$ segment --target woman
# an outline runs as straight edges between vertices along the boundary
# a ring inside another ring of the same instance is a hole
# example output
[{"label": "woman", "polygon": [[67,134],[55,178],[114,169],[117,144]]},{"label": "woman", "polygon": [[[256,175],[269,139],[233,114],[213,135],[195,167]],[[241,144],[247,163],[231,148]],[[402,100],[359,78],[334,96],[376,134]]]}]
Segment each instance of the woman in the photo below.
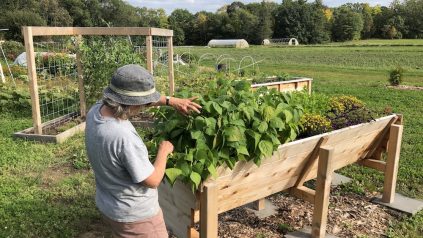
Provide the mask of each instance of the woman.
[{"label": "woman", "polygon": [[94,172],[96,184],[96,204],[100,211],[111,226],[114,237],[145,237],[164,238],[168,236],[161,210],[159,206],[157,189],[164,175],[167,157],[173,150],[173,146],[168,140],[160,143],[154,164],[150,163],[146,147],[133,126],[128,120],[128,117],[139,113],[140,109],[149,106],[169,105],[185,114],[192,110],[198,113],[201,107],[190,99],[184,99],[161,96],[155,89],[155,84],[152,75],[139,65],[126,65],[116,70],[109,85],[104,91],[103,101],[93,106],[87,114],[86,124],[85,139],[88,157]]}]

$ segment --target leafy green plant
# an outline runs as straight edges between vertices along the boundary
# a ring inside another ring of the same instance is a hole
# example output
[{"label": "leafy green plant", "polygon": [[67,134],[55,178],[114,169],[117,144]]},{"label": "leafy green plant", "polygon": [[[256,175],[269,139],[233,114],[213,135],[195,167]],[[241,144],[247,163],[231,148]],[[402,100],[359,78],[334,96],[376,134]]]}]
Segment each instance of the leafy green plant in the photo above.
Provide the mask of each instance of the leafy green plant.
[{"label": "leafy green plant", "polygon": [[328,118],[330,119],[332,125],[332,129],[337,130],[335,129],[340,129],[346,127],[359,124],[368,122],[373,121],[375,116],[373,112],[368,109],[364,108],[356,108],[358,109],[353,109],[349,111],[345,111],[341,113],[333,114],[328,114]]},{"label": "leafy green plant", "polygon": [[325,115],[330,109],[331,108],[329,103],[330,97],[327,96],[323,94],[317,93],[312,93],[311,95],[304,91],[299,91],[301,92],[295,92],[292,94],[292,98],[293,102],[298,103],[302,105],[305,113],[307,113]]},{"label": "leafy green plant", "polygon": [[36,63],[37,67],[42,69],[43,70],[44,70],[49,74],[60,76],[63,76],[75,73],[76,69],[76,66],[75,57],[76,56],[65,53],[53,53],[43,54],[40,53],[36,54]]},{"label": "leafy green plant", "polygon": [[15,60],[18,55],[25,51],[25,49],[22,43],[15,41],[4,41],[6,42],[2,43],[2,47],[6,56],[7,59],[13,61]]},{"label": "leafy green plant", "polygon": [[402,67],[399,66],[389,71],[389,76],[388,80],[389,82],[392,86],[396,86],[400,85],[402,81],[403,75],[405,71]]},{"label": "leafy green plant", "polygon": [[283,234],[287,234],[286,233],[294,231],[294,228],[288,224],[281,223],[279,224],[278,225],[278,231]]},{"label": "leafy green plant", "polygon": [[0,112],[12,112],[17,111],[22,112],[26,112],[30,113],[31,111],[31,103],[30,96],[29,92],[19,89],[5,85],[0,85]]},{"label": "leafy green plant", "polygon": [[133,48],[133,47],[127,39],[94,37],[92,38],[86,39],[80,44],[79,49],[81,56],[81,61],[83,65],[83,71],[85,84],[85,88],[87,104],[91,105],[101,98],[103,90],[108,84],[115,70],[120,67],[127,64],[138,64],[145,65],[142,55],[137,53]]},{"label": "leafy green plant", "polygon": [[[176,113],[173,109],[162,107],[157,114],[159,118],[157,128],[160,134],[156,137],[157,141],[165,139],[171,141],[175,146],[175,151],[168,161],[166,172],[167,179],[172,183],[179,179],[186,183],[190,184],[194,191],[203,180],[207,179],[209,175],[217,176],[216,168],[222,165],[226,165],[232,169],[237,161],[254,161],[258,166],[263,158],[271,156],[280,144],[294,140],[297,136],[299,131],[298,127],[302,112],[302,107],[291,103],[291,95],[263,88],[254,92],[250,90],[251,84],[245,81],[233,81],[221,79],[210,82],[209,91],[197,99],[203,108],[201,114],[186,116]],[[193,94],[185,90],[176,96],[189,97]]]},{"label": "leafy green plant", "polygon": [[328,132],[332,129],[330,120],[324,116],[318,114],[314,114],[306,113],[302,116],[301,121],[301,127],[300,131],[301,137],[308,137]]},{"label": "leafy green plant", "polygon": [[364,103],[360,100],[353,96],[348,96],[344,95],[342,96],[337,96],[330,98],[329,103],[331,113],[332,112],[336,114],[345,112],[357,109],[362,108],[364,107]]}]

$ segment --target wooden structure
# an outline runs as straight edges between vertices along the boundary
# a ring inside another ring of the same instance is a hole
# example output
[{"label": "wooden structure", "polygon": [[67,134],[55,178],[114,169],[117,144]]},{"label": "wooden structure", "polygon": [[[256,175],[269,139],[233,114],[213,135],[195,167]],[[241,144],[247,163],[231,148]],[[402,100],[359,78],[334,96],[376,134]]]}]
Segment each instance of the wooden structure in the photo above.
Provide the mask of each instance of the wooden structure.
[{"label": "wooden structure", "polygon": [[[173,50],[173,31],[165,29],[142,27],[35,27],[27,26],[22,28],[25,44],[26,51],[29,82],[29,87],[31,95],[32,109],[33,127],[15,134],[15,136],[42,140],[46,137],[36,137],[43,134],[43,126],[53,124],[50,122],[42,123],[40,109],[36,68],[34,47],[33,36],[75,36],[80,41],[84,35],[111,36],[129,36],[134,35],[146,37],[146,59],[148,71],[153,72],[153,36],[162,36],[167,38],[167,47],[168,53],[170,56],[168,62],[168,76],[170,87],[170,95],[173,95],[174,89]],[[84,89],[84,85],[82,65],[80,61],[80,55],[77,53],[76,60],[79,83],[78,84],[80,104],[80,115],[83,119],[86,114],[86,109]],[[30,136],[24,135],[27,133],[33,134]]]},{"label": "wooden structure", "polygon": [[297,91],[301,91],[305,89],[307,89],[309,94],[311,94],[311,88],[313,79],[311,78],[293,78],[295,79],[285,81],[281,81],[265,83],[254,84],[251,86],[253,90],[258,88],[261,87],[266,87],[270,89],[273,88],[281,92]]},{"label": "wooden structure", "polygon": [[[252,162],[238,162],[232,171],[225,167],[218,168],[218,177],[214,179],[209,179],[202,184],[200,190],[194,195],[188,187],[178,182],[171,188],[166,182],[159,187],[159,201],[169,230],[179,238],[189,237],[214,238],[218,237],[218,214],[255,201],[259,204],[265,197],[287,189],[292,194],[314,204],[312,227],[312,237],[325,237],[330,187],[333,171],[356,162],[362,165],[384,172],[385,176],[382,201],[393,202],[395,190],[403,126],[401,115],[391,115],[369,123],[365,123],[281,145],[270,158],[264,159],[259,168]],[[316,190],[305,187],[304,182],[316,178]],[[383,151],[387,151],[387,160],[382,162],[382,155]],[[200,225],[200,232],[195,231],[194,226],[198,221]]]}]

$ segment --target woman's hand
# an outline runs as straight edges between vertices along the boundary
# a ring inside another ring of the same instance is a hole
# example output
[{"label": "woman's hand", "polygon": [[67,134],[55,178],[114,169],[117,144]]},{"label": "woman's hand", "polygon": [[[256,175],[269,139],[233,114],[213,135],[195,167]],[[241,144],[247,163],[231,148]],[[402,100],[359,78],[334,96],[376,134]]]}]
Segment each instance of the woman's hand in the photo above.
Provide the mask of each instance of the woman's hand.
[{"label": "woman's hand", "polygon": [[191,111],[194,111],[198,113],[200,113],[199,109],[203,108],[198,104],[194,102],[193,101],[199,97],[194,97],[187,99],[183,99],[179,98],[171,97],[168,104],[183,114],[188,114],[190,110]]},{"label": "woman's hand", "polygon": [[171,142],[167,141],[162,141],[159,146],[158,151],[158,155],[159,153],[162,154],[162,153],[166,156],[173,152],[174,148],[173,144]]}]

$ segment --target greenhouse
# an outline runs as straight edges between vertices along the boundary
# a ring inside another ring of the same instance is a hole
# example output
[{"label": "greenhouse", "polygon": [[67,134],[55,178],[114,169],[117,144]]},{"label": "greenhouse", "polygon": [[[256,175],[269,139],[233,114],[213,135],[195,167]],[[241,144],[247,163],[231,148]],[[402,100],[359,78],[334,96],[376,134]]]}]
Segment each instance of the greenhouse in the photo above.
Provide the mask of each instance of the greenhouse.
[{"label": "greenhouse", "polygon": [[208,47],[221,48],[248,48],[249,46],[248,42],[246,40],[242,39],[234,39],[220,40],[212,39],[214,40],[210,40],[208,44]]}]

